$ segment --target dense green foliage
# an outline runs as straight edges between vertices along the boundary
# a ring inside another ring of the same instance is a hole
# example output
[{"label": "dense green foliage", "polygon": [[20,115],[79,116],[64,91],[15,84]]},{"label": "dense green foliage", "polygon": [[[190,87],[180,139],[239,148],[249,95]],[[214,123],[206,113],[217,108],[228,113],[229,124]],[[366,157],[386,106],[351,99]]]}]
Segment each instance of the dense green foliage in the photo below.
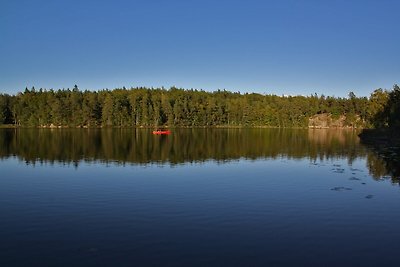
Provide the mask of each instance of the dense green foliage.
[{"label": "dense green foliage", "polygon": [[387,104],[386,103],[383,115],[383,116],[387,116],[388,124],[390,128],[400,129],[400,87],[396,85],[395,84],[393,91],[390,92]]},{"label": "dense green foliage", "polygon": [[130,127],[189,126],[260,126],[283,127],[303,127],[308,126],[308,120],[312,115],[327,113],[337,117],[346,115],[346,125],[376,126],[399,125],[400,95],[398,86],[391,92],[380,89],[373,92],[370,98],[364,97],[357,97],[351,92],[348,98],[327,97],[315,95],[307,96],[285,96],[267,95],[222,91],[208,92],[200,90],[185,90],[172,87],[168,90],[163,88],[139,88],[92,91],[80,91],[76,85],[72,90],[42,90],[28,89],[16,95],[0,94],[0,124],[12,124],[25,127]]}]

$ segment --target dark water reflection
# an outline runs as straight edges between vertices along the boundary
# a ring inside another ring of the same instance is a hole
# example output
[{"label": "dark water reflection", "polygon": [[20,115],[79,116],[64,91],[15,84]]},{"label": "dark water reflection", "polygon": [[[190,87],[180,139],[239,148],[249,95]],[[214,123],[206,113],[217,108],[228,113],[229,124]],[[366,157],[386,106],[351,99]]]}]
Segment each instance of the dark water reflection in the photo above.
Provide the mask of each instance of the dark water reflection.
[{"label": "dark water reflection", "polygon": [[348,156],[350,160],[361,153],[357,135],[352,131],[319,131],[276,129],[175,129],[171,135],[165,136],[152,135],[150,130],[111,129],[107,130],[47,130],[25,129],[23,130],[1,130],[0,135],[3,142],[0,148],[0,156],[5,157],[12,155],[16,155],[22,159],[33,163],[39,159],[50,161],[71,162],[85,159],[107,161],[115,161],[123,163],[141,163],[160,162],[172,164],[213,159],[220,161],[242,158],[255,159],[262,157],[269,157],[274,158],[282,155],[292,158],[301,158],[306,157],[311,159],[341,156]]},{"label": "dark water reflection", "polygon": [[270,129],[203,129],[175,129],[171,135],[165,136],[152,135],[150,129],[107,129],[103,130],[95,129],[38,129],[24,129],[20,130],[6,129],[0,129],[0,158],[15,156],[24,161],[31,164],[44,163],[68,163],[78,166],[81,161],[91,161],[110,162],[122,164],[178,164],[190,162],[201,162],[209,160],[224,162],[243,158],[248,159],[273,158],[284,157],[290,159],[299,159],[306,158],[311,160],[337,158],[345,158],[350,163],[357,157],[367,158],[368,167],[374,178],[378,179],[389,176],[398,183],[398,177],[393,165],[380,158],[360,144],[357,132],[349,130],[338,130]]},{"label": "dark water reflection", "polygon": [[398,204],[400,200],[400,191],[395,173],[386,162],[360,143],[356,132],[348,131],[285,129],[174,129],[170,136],[153,136],[150,130],[116,129],[97,130],[93,129],[19,129],[0,129],[0,266],[258,266],[398,266],[398,243],[400,239]]}]

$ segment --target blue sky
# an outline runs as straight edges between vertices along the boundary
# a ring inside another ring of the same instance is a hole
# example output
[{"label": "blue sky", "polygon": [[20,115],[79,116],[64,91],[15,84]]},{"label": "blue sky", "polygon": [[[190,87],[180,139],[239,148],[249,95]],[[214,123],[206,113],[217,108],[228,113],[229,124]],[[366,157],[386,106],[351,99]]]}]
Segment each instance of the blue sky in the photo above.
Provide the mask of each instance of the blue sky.
[{"label": "blue sky", "polygon": [[82,89],[93,89],[139,86],[167,87],[172,86],[209,90],[224,89],[233,91],[275,94],[308,95],[314,93],[346,97],[349,91],[366,96],[379,87],[391,89],[394,83],[400,83],[400,1],[393,0],[359,1],[323,0],[229,1],[189,0],[97,1],[55,0],[0,0],[0,93],[15,93],[27,87],[46,88],[72,88],[75,83]]}]

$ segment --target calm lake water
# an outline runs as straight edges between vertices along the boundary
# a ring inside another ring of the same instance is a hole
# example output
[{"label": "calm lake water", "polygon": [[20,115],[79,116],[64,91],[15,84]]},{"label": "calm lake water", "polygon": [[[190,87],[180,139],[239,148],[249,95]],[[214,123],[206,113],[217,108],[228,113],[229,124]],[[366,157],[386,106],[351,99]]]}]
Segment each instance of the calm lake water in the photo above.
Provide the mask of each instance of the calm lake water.
[{"label": "calm lake water", "polygon": [[356,132],[331,130],[249,129],[175,129],[170,136],[153,136],[150,130],[100,130],[0,129],[0,266],[231,266],[399,266],[400,218],[400,190],[397,177],[392,177],[386,163],[359,142]]}]

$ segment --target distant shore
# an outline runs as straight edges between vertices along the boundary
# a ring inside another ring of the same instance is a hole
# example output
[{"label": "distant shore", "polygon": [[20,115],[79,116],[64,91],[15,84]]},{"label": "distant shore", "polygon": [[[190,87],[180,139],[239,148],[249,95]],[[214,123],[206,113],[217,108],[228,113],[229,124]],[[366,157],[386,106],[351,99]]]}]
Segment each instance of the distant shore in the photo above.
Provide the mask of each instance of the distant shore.
[{"label": "distant shore", "polygon": [[11,124],[3,124],[5,125],[0,125],[0,129],[3,128],[9,129],[10,128],[17,128],[15,125]]},{"label": "distant shore", "polygon": [[231,129],[244,129],[249,128],[257,129],[255,128],[270,129],[299,129],[322,130],[364,130],[361,128],[351,127],[347,126],[343,127],[328,127],[306,126],[302,127],[298,126],[285,127],[271,126],[266,125],[254,126],[225,125],[199,126],[50,126],[19,126],[12,124],[3,124],[5,125],[0,125],[0,129],[168,129],[180,129],[201,128],[205,128],[216,129],[220,128]]}]

